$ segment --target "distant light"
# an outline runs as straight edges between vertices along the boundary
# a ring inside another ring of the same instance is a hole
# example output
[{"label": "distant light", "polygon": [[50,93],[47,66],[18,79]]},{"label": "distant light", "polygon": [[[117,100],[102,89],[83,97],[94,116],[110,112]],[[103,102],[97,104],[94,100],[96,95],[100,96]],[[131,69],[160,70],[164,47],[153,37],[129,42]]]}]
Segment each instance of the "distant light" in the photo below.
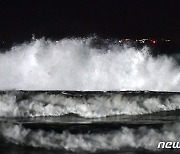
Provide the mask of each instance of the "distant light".
[{"label": "distant light", "polygon": [[152,43],[155,44],[158,42],[155,40],[151,40]]}]

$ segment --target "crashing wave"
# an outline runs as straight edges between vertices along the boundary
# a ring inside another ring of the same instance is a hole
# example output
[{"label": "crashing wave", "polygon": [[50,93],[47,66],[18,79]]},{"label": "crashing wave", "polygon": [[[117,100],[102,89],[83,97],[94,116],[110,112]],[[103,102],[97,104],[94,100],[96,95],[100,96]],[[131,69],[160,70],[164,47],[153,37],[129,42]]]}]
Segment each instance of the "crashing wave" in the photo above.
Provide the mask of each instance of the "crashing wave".
[{"label": "crashing wave", "polygon": [[170,124],[166,124],[160,129],[149,128],[145,126],[137,129],[123,127],[120,129],[115,131],[111,131],[107,133],[81,134],[72,134],[66,131],[60,134],[56,132],[52,131],[53,132],[47,132],[43,130],[32,131],[34,130],[24,128],[22,125],[18,125],[9,123],[2,123],[0,127],[0,134],[8,141],[14,143],[28,146],[45,148],[50,149],[61,149],[71,151],[78,151],[82,150],[94,152],[98,150],[120,150],[127,147],[134,148],[139,148],[149,150],[157,151],[158,143],[164,141],[164,142],[168,141],[178,142],[180,137],[180,123]]},{"label": "crashing wave", "polygon": [[58,41],[50,41],[42,39],[32,40],[32,42],[16,46],[4,53],[0,53],[0,89],[3,90],[17,89],[22,90],[68,90],[100,90],[104,91],[111,90],[140,90],[173,91],[180,91],[180,67],[178,66],[173,58],[165,56],[154,57],[149,53],[149,49],[145,47],[141,49],[137,49],[133,47],[124,46],[119,44],[110,42],[105,46],[95,47],[98,45],[92,45],[93,40],[91,37],[86,39],[65,39]]},{"label": "crashing wave", "polygon": [[159,93],[154,94],[148,93],[136,93],[134,92],[130,93],[114,92],[110,93],[106,92],[100,94],[79,96],[71,96],[63,94],[59,92],[59,94],[52,94],[44,92],[20,92],[16,91],[14,92],[6,92],[0,95],[0,117],[24,117],[47,116],[61,116],[69,114],[76,114],[82,117],[89,118],[94,118],[111,116],[118,115],[131,115],[148,114],[156,112],[164,111],[168,111],[180,109],[180,95],[177,93],[166,94],[168,93],[161,94]]}]

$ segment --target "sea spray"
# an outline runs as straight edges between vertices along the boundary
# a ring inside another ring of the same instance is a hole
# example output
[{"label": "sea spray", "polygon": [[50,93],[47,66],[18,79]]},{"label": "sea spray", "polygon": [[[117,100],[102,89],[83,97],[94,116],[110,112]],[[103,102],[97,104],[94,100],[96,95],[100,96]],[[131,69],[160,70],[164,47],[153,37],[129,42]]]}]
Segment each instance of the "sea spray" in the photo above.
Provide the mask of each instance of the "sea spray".
[{"label": "sea spray", "polygon": [[0,54],[0,89],[3,90],[19,89],[28,90],[92,90],[90,91],[99,90],[103,91],[110,90],[140,90],[173,91],[180,91],[180,68],[171,57],[163,56],[154,57],[149,53],[149,49],[145,47],[141,49],[137,49],[137,48],[110,42],[111,43],[97,47],[92,45],[93,38],[79,39],[73,38],[75,39],[65,39],[58,41],[53,41],[42,39],[33,40],[30,42],[15,46],[5,52]]}]

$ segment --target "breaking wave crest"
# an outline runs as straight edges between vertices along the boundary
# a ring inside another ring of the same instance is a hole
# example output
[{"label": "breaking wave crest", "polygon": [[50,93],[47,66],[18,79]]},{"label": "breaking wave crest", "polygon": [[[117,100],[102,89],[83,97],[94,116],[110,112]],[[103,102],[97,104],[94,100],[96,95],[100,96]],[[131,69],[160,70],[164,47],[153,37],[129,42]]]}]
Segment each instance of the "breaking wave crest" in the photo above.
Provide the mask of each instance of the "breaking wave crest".
[{"label": "breaking wave crest", "polygon": [[124,127],[120,129],[115,131],[111,131],[107,133],[81,134],[72,134],[66,131],[60,134],[53,131],[51,132],[46,132],[42,130],[33,131],[33,130],[22,127],[24,126],[7,123],[5,123],[0,125],[0,132],[3,137],[10,142],[23,145],[36,147],[40,147],[50,149],[60,149],[72,151],[77,151],[81,150],[90,151],[94,152],[98,150],[120,150],[125,147],[139,148],[156,151],[159,142],[164,141],[171,141],[175,142],[179,141],[180,135],[180,123],[170,124],[165,124],[162,128],[158,129],[149,128],[145,126],[135,129]]},{"label": "breaking wave crest", "polygon": [[121,93],[123,92],[113,93],[109,93],[105,92],[104,94],[100,95],[97,94],[92,96],[75,96],[71,97],[63,94],[50,94],[43,92],[39,93],[33,92],[25,93],[15,91],[17,92],[6,93],[0,95],[0,117],[24,117],[47,116],[62,116],[68,114],[76,114],[82,117],[89,118],[94,118],[110,116],[126,114],[124,115],[131,115],[148,114],[156,112],[173,110],[180,109],[180,94],[161,94],[155,93],[157,94],[143,93],[144,94],[132,92],[134,93]]},{"label": "breaking wave crest", "polygon": [[148,48],[138,49],[131,47],[119,45],[111,42],[105,47],[102,46],[98,48],[92,45],[92,38],[85,39],[64,39],[60,41],[47,41],[43,39],[32,40],[32,42],[23,44],[18,46],[15,46],[10,50],[0,54],[0,89],[3,90],[11,89],[30,90],[141,90],[174,91],[180,91],[180,68],[172,58],[166,56],[152,57],[148,50]]}]

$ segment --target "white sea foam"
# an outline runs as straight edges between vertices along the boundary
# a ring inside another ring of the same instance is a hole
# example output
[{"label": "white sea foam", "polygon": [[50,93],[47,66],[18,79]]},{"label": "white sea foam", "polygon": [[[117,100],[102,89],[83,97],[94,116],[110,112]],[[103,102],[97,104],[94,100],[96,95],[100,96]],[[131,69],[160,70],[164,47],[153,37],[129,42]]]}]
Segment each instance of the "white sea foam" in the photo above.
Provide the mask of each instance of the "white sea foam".
[{"label": "white sea foam", "polygon": [[45,41],[44,39],[32,40],[32,42],[13,47],[13,48],[5,53],[0,54],[0,90],[14,89],[35,90],[39,89],[44,90],[119,90],[145,90],[180,91],[180,67],[176,65],[173,59],[166,56],[161,56],[154,58],[148,53],[148,49],[146,47],[141,50],[136,49],[132,47],[123,46],[116,44],[109,44],[108,48],[104,47],[98,48],[92,47],[91,42],[92,37],[85,39],[65,39],[58,41]]},{"label": "white sea foam", "polygon": [[0,94],[0,117],[24,117],[47,116],[60,116],[68,114],[76,114],[82,117],[89,118],[94,118],[110,116],[126,114],[124,115],[131,115],[148,114],[156,112],[165,111],[169,111],[173,110],[180,109],[180,96],[178,95],[166,96],[162,97],[158,96],[154,97],[146,97],[146,95],[132,96],[125,96],[122,94],[112,94],[109,96],[99,96],[97,95],[93,97],[88,98],[84,97],[81,98],[77,97],[68,97],[61,95],[48,94],[44,93],[30,96],[27,98],[23,98],[22,100],[18,100],[17,94],[13,93],[7,94]]},{"label": "white sea foam", "polygon": [[46,132],[42,130],[34,131],[30,129],[26,129],[20,125],[16,125],[5,123],[7,124],[1,124],[0,131],[1,135],[7,140],[14,143],[18,144],[22,144],[35,147],[41,147],[51,149],[63,149],[73,151],[77,151],[81,150],[90,151],[94,152],[98,150],[120,150],[127,147],[136,148],[141,148],[155,151],[159,150],[157,147],[159,142],[164,141],[170,141],[175,142],[179,141],[180,135],[180,124],[178,123],[172,124],[168,124],[164,125],[161,129],[157,130],[158,129],[149,128],[144,126],[137,129],[128,128],[123,126],[121,130],[111,131],[107,133],[82,134],[72,134],[69,132],[65,131],[61,134],[54,132]]}]

